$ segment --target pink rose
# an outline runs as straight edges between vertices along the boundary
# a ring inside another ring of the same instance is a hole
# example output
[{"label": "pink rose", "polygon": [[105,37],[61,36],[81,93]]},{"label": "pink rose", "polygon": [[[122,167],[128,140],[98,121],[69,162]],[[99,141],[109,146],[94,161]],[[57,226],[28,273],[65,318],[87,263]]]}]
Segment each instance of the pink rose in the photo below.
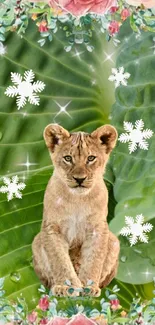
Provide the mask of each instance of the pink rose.
[{"label": "pink rose", "polygon": [[85,15],[90,12],[98,14],[103,14],[113,6],[117,5],[116,4],[116,0],[49,0],[49,5],[54,8],[57,6],[58,8],[58,6],[69,12],[75,16],[78,16]]},{"label": "pink rose", "polygon": [[117,21],[111,21],[108,28],[110,34],[112,35],[118,32],[119,30],[119,25]]},{"label": "pink rose", "polygon": [[48,322],[48,325],[67,325],[65,324],[70,325],[97,325],[97,323],[90,319],[85,316],[86,315],[80,314],[75,314],[77,315],[73,315],[70,319],[64,318],[57,316],[55,316],[52,320]]},{"label": "pink rose", "polygon": [[37,317],[37,312],[34,311],[28,315],[27,318],[30,323],[34,323],[36,321]]},{"label": "pink rose", "polygon": [[39,304],[38,304],[40,309],[44,311],[46,311],[47,310],[49,306],[49,302],[48,297],[44,297],[39,300]]},{"label": "pink rose", "polygon": [[142,4],[147,8],[151,8],[155,7],[155,0],[126,0],[126,2],[130,5],[136,6],[140,6]]},{"label": "pink rose", "polygon": [[130,16],[130,12],[129,9],[125,8],[121,11],[121,18],[123,21],[127,19],[128,16]]}]

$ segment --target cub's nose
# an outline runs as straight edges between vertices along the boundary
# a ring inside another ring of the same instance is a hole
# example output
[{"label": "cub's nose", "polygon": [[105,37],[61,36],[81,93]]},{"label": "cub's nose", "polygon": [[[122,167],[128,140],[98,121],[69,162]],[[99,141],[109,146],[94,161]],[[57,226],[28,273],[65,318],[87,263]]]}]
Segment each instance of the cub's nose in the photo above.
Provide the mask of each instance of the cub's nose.
[{"label": "cub's nose", "polygon": [[87,177],[81,178],[77,178],[73,177],[80,186],[86,178]]}]

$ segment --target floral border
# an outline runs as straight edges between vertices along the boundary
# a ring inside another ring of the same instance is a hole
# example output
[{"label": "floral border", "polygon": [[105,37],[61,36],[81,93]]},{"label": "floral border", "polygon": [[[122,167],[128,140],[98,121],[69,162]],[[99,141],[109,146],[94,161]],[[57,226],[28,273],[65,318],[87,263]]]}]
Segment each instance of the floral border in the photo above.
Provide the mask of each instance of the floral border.
[{"label": "floral border", "polygon": [[[0,12],[0,43],[4,42],[6,38],[6,34],[9,32],[17,32],[21,37],[26,31],[30,20],[33,20],[40,35],[38,42],[42,47],[45,44],[47,40],[51,42],[55,33],[62,29],[64,33],[64,39],[66,40],[65,51],[70,51],[74,45],[85,44],[88,51],[92,52],[94,48],[91,44],[91,40],[93,33],[96,29],[102,33],[105,33],[106,40],[108,41],[112,40],[117,47],[119,41],[117,37],[120,27],[129,16],[130,24],[133,31],[140,34],[142,30],[147,31],[155,32],[155,7],[150,9],[145,8],[144,5],[137,7],[129,5],[124,0],[117,0],[117,6],[110,7],[109,11],[102,15],[96,14],[86,14],[85,16],[75,17],[69,13],[65,14],[60,8],[56,9],[51,7],[45,2],[33,2],[18,0],[0,0],[1,9]],[[1,49],[0,54],[3,52]]]},{"label": "floral border", "polygon": [[[120,290],[116,284],[110,291],[107,287],[105,291],[105,297],[98,301],[100,304],[100,310],[92,308],[96,299],[89,296],[90,285],[84,289],[78,288],[75,291],[84,292],[81,297],[76,297],[74,294],[74,288],[72,288],[70,281],[66,279],[65,284],[69,287],[68,292],[68,297],[63,297],[63,302],[66,308],[61,311],[58,300],[53,295],[52,290],[46,289],[42,284],[38,290],[41,296],[39,300],[38,304],[34,310],[30,312],[28,310],[28,306],[22,294],[15,300],[10,300],[5,297],[4,282],[5,278],[0,278],[0,324],[14,325],[20,324],[25,325],[34,324],[32,325],[42,324],[55,325],[70,324],[74,325],[74,320],[79,320],[79,324],[84,324],[84,317],[87,317],[87,325],[108,325],[112,324],[116,325],[123,324],[138,325],[155,324],[155,299],[142,301],[142,299],[138,295],[133,300],[128,311],[123,309],[118,299],[117,294]],[[81,304],[84,300],[89,304],[85,307]],[[155,277],[153,280],[155,285]],[[155,289],[152,293],[155,294]],[[80,299],[80,305],[78,304]]]}]

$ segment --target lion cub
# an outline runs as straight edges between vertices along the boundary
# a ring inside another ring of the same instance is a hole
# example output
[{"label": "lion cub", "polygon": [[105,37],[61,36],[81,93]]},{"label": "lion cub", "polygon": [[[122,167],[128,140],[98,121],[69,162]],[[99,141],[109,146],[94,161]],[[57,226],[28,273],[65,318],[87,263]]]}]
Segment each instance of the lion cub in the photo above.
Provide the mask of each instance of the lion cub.
[{"label": "lion cub", "polygon": [[[68,278],[74,289],[88,287],[87,281],[92,280],[93,284],[89,286],[90,290],[89,295],[96,296],[100,296],[101,290],[100,288],[104,287],[113,279],[117,272],[119,251],[119,242],[116,236],[108,230],[107,217],[108,192],[103,179],[103,175],[108,158],[110,153],[115,146],[117,138],[117,132],[115,128],[110,125],[105,125],[98,128],[93,133],[78,132],[70,133],[61,126],[57,124],[49,124],[44,131],[44,138],[50,154],[54,167],[54,171],[47,186],[44,198],[44,208],[42,224],[40,233],[35,237],[32,245],[34,269],[43,284],[52,289],[53,294],[57,296],[62,296],[69,295],[68,291],[69,287],[65,282]],[[79,295],[78,289],[73,295]]]}]

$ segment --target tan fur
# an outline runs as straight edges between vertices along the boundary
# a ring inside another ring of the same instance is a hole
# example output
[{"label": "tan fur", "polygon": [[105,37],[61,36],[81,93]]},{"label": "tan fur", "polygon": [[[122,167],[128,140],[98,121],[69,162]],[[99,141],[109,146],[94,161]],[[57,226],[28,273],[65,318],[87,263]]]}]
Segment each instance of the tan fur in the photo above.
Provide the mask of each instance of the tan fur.
[{"label": "tan fur", "polygon": [[[105,287],[113,278],[117,273],[119,250],[119,242],[116,236],[109,231],[107,220],[108,191],[103,180],[103,175],[109,155],[116,143],[117,137],[117,132],[115,128],[109,125],[102,126],[90,134],[82,132],[70,133],[58,124],[50,124],[45,128],[44,137],[47,146],[54,166],[54,171],[47,186],[44,198],[44,208],[43,219],[40,233],[34,239],[32,246],[34,268],[38,276],[44,285],[52,289],[54,295],[69,295],[68,291],[68,286],[64,283],[66,279],[70,280],[74,288],[81,288],[87,286],[87,281],[91,280],[95,283],[90,286],[90,291],[89,295],[99,296],[101,291],[100,288]],[[77,187],[78,183],[73,177],[78,178],[85,178],[82,184],[85,187]],[[72,156],[72,162],[66,162],[63,157],[67,155]],[[89,162],[87,160],[90,155],[96,156],[96,160]]]}]

